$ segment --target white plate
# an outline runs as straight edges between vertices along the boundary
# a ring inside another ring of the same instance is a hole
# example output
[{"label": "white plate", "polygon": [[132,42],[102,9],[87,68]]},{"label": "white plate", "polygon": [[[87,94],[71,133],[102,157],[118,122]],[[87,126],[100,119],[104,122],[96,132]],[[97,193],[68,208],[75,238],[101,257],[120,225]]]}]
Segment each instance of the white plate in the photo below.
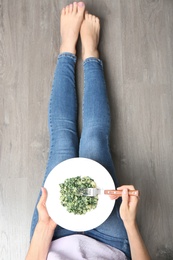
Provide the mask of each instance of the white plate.
[{"label": "white plate", "polygon": [[111,200],[108,195],[103,194],[98,196],[98,203],[96,208],[90,211],[83,215],[76,215],[67,211],[66,208],[61,205],[60,200],[60,188],[59,184],[64,182],[68,178],[80,176],[87,176],[91,177],[95,181],[98,188],[105,189],[116,189],[112,178],[108,171],[100,164],[92,160],[84,158],[74,158],[64,161],[59,164],[52,170],[48,176],[44,185],[48,192],[48,196],[46,204],[47,209],[50,216],[57,224],[66,229],[74,231],[86,231],[95,228],[100,225],[108,218],[112,211],[114,206],[115,200]]}]

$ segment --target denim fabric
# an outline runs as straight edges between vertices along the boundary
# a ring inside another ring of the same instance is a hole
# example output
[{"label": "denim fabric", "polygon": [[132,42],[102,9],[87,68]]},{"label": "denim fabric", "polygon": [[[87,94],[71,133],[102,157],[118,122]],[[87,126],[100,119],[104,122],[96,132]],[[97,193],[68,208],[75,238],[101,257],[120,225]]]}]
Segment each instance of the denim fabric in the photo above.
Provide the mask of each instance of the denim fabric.
[{"label": "denim fabric", "polygon": [[[105,167],[109,172],[114,180],[116,186],[117,186],[117,182],[113,163],[109,147],[110,119],[110,114],[103,69],[103,65],[101,60],[94,58],[89,58],[85,60],[83,64],[84,70],[84,88],[83,111],[83,126],[81,136],[79,139],[77,124],[77,100],[75,84],[75,69],[76,57],[69,53],[64,53],[59,55],[54,77],[49,106],[49,119],[50,147],[49,156],[43,184],[51,170],[59,163],[67,159],[78,157],[93,159]],[[124,252],[129,259],[130,257],[130,250],[126,232],[122,221],[119,214],[120,199],[118,199],[112,212],[108,219],[100,226],[92,230],[84,232],[84,234],[116,248]],[[81,233],[67,230],[59,226],[57,226],[54,233],[53,240],[64,236]],[[35,207],[31,227],[31,238],[38,220],[38,213]],[[40,193],[37,202],[37,204],[40,197]]]}]

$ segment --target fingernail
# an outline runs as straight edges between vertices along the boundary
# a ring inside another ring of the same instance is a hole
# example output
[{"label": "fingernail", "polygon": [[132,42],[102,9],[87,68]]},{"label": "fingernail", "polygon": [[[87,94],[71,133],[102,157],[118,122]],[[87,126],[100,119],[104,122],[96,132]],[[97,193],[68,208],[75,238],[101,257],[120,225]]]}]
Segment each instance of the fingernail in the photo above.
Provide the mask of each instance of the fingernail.
[{"label": "fingernail", "polygon": [[123,194],[127,194],[128,190],[127,189],[123,189]]}]

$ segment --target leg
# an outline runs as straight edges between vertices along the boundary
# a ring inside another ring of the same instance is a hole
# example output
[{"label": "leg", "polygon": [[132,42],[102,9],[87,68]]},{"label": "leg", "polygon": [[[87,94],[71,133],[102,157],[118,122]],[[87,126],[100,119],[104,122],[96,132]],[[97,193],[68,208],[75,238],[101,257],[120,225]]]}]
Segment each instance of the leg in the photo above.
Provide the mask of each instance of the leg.
[{"label": "leg", "polygon": [[[50,146],[49,157],[43,183],[43,185],[48,175],[55,166],[64,160],[78,156],[78,149],[77,122],[77,112],[76,95],[74,77],[75,57],[71,54],[60,54],[58,60],[57,67],[56,67],[54,80],[52,90],[49,107],[49,122],[50,142]],[[31,233],[31,237],[38,219],[37,209],[35,209],[32,222]],[[40,193],[37,202],[37,204],[40,198]]]},{"label": "leg", "polygon": [[[87,14],[81,28],[81,35],[83,48],[84,70],[84,93],[83,116],[83,129],[80,142],[79,156],[92,159],[103,165],[109,172],[112,176],[117,187],[117,181],[115,177],[115,171],[109,147],[110,117],[109,106],[106,91],[106,85],[104,77],[102,62],[98,58],[98,54],[97,47],[99,35],[99,27],[100,29],[98,18]],[[85,234],[96,239],[119,249],[124,252],[127,256],[130,256],[130,252],[129,245],[125,228],[119,214],[119,207],[122,200],[117,200],[114,208],[108,219],[96,229],[85,232]]]},{"label": "leg", "polygon": [[[76,57],[69,53],[64,53],[59,55],[56,69],[54,79],[50,101],[49,108],[49,121],[50,143],[50,150],[48,163],[47,168],[47,174],[58,164],[64,160],[78,156],[78,146],[77,123],[77,102],[75,84],[75,67]],[[46,174],[45,180],[47,176]]]},{"label": "leg", "polygon": [[99,32],[100,28],[99,19],[92,15],[85,13],[85,19],[82,24],[81,30],[82,48],[83,52],[84,68],[84,89],[83,112],[83,129],[81,137],[80,144],[79,157],[86,157],[94,160],[98,162],[104,166],[112,175],[115,181],[114,167],[109,147],[110,118],[110,112],[106,90],[106,85],[104,75],[102,62],[98,59],[99,53],[98,55],[97,47],[99,39]]},{"label": "leg", "polygon": [[[50,142],[50,146],[49,157],[45,174],[43,184],[51,170],[58,164],[64,160],[78,156],[78,145],[77,122],[77,102],[75,84],[75,67],[76,59],[75,55],[76,51],[75,48],[79,33],[80,28],[83,18],[84,8],[85,6],[80,3],[73,3],[62,10],[61,19],[61,29],[62,43],[60,49],[60,53],[57,64],[55,72],[52,90],[49,107],[49,122]],[[38,213],[35,207],[31,228],[31,238],[38,220]],[[40,198],[40,193],[37,202],[37,204]]]},{"label": "leg", "polygon": [[60,49],[60,53],[54,79],[54,82],[50,101],[49,112],[50,145],[51,148],[50,153],[47,172],[49,172],[59,163],[67,159],[79,156],[78,155],[78,147],[77,124],[77,101],[75,85],[75,80],[76,44],[79,34],[80,27],[83,20],[84,9],[85,7],[82,2],[75,2],[67,6],[62,10],[61,17],[61,35],[62,41]]},{"label": "leg", "polygon": [[84,61],[84,76],[85,84],[84,89],[83,112],[83,129],[80,142],[80,147],[79,156],[89,158],[95,160],[101,164],[111,173],[114,180],[116,183],[114,171],[114,167],[110,151],[109,144],[110,118],[110,114],[107,96],[106,92],[106,88],[103,71],[102,63],[100,60],[93,58],[89,58]]}]

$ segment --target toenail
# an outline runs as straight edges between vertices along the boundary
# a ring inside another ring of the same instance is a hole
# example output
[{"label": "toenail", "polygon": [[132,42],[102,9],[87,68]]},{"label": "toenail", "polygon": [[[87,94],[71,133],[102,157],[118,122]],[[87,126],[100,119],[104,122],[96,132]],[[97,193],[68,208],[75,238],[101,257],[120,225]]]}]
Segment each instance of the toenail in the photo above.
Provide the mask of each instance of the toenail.
[{"label": "toenail", "polygon": [[84,3],[83,2],[79,2],[78,5],[79,7],[83,7],[84,5]]}]

